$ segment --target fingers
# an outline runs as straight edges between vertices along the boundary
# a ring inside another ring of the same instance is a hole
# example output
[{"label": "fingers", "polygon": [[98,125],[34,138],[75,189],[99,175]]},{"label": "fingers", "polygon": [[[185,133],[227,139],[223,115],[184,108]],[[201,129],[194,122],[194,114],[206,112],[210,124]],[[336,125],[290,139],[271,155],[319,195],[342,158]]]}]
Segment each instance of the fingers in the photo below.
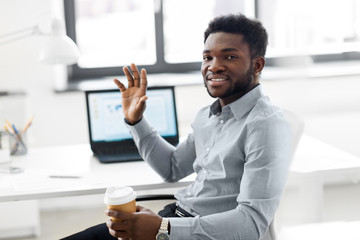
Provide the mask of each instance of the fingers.
[{"label": "fingers", "polygon": [[[123,71],[128,81],[128,87],[139,87],[144,88],[141,90],[146,90],[147,84],[147,74],[145,69],[141,69],[141,70],[140,74],[139,71],[137,67],[134,63],[131,63],[130,68],[130,69],[126,66],[123,67]],[[131,68],[131,72],[130,70]]]},{"label": "fingers", "polygon": [[118,87],[121,92],[123,92],[127,89],[126,88],[118,79],[114,79],[114,82]]},{"label": "fingers", "polygon": [[139,109],[144,109],[146,104],[146,100],[149,98],[147,96],[143,96],[139,99],[137,107]]},{"label": "fingers", "polygon": [[146,91],[147,85],[147,73],[145,69],[141,69],[141,83],[140,88],[145,91]]},{"label": "fingers", "polygon": [[135,215],[134,217],[133,213],[123,212],[118,211],[109,209],[107,209],[106,211],[105,209],[105,214],[110,217],[117,218],[115,219],[120,219],[125,221],[129,221],[134,219]]},{"label": "fingers", "polygon": [[134,86],[134,81],[129,69],[127,68],[129,67],[124,66],[123,69],[123,71],[128,81],[128,86],[129,88]]},{"label": "fingers", "polygon": [[[131,229],[132,225],[128,220],[125,220],[120,222],[111,220],[111,218],[109,218],[106,222],[106,224],[109,229],[109,233],[113,236],[117,238],[121,238],[128,239],[130,238]],[[124,215],[116,211],[109,210],[104,212],[110,217],[114,217],[120,219],[126,219],[126,213],[124,217]]]},{"label": "fingers", "polygon": [[113,229],[112,225],[107,222],[108,223],[106,223],[110,234],[114,237],[120,239],[130,239],[130,233],[128,231],[118,230]]},{"label": "fingers", "polygon": [[136,205],[136,212],[139,212],[144,210],[145,208],[144,207],[140,205]]},{"label": "fingers", "polygon": [[116,231],[129,232],[130,230],[131,224],[128,222],[127,221],[119,222],[111,221],[113,220],[109,219],[106,222],[106,224],[108,228],[113,230]]},{"label": "fingers", "polygon": [[134,77],[134,85],[135,87],[139,87],[140,85],[140,75],[137,67],[133,62],[130,66],[132,72]]}]

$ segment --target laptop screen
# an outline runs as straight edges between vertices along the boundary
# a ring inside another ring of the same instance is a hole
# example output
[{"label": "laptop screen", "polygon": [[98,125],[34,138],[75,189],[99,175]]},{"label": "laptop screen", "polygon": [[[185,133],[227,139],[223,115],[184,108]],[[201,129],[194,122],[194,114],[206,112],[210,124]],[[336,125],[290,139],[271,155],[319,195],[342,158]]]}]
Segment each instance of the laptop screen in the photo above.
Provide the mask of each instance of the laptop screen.
[{"label": "laptop screen", "polygon": [[[89,134],[91,143],[117,142],[132,139],[132,137],[124,122],[124,115],[122,107],[122,103],[121,94],[117,88],[113,90],[104,90],[86,91],[86,97],[88,114]],[[176,109],[174,92],[174,88],[169,86],[170,87],[158,87],[148,88],[146,94],[149,98],[146,102],[146,109],[144,113],[144,116],[147,120],[158,132],[162,136],[166,139],[171,138],[178,139],[178,131]]]}]

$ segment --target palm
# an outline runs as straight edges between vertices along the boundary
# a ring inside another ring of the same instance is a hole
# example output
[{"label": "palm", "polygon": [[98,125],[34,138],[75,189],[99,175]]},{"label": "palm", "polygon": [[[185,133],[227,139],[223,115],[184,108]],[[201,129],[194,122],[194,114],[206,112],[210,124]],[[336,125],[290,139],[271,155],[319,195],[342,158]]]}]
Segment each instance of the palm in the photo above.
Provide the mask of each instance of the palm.
[{"label": "palm", "polygon": [[146,92],[139,88],[136,88],[132,87],[134,88],[129,88],[124,92],[122,92],[122,102],[125,118],[131,121],[133,119],[137,119],[141,118],[142,115],[145,109],[146,108],[142,109],[142,104],[141,106],[140,101],[141,97],[145,96]]},{"label": "palm", "polygon": [[118,86],[122,94],[122,102],[124,114],[125,117],[129,122],[134,124],[141,120],[146,107],[145,102],[147,99],[146,93],[147,83],[146,73],[145,69],[141,69],[141,76],[135,64],[131,64],[131,69],[133,76],[130,71],[127,67],[122,68],[127,78],[128,82],[128,89],[118,80],[114,79],[115,84]]}]

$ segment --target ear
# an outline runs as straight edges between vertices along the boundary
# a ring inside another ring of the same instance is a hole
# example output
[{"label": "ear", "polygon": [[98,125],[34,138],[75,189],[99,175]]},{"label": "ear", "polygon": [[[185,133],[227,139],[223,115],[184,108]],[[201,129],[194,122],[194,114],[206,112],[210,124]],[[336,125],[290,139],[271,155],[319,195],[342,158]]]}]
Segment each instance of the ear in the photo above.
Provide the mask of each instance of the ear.
[{"label": "ear", "polygon": [[263,69],[265,65],[265,61],[264,57],[260,56],[256,58],[252,61],[254,61],[253,68],[253,72],[256,76],[260,75],[260,74]]}]

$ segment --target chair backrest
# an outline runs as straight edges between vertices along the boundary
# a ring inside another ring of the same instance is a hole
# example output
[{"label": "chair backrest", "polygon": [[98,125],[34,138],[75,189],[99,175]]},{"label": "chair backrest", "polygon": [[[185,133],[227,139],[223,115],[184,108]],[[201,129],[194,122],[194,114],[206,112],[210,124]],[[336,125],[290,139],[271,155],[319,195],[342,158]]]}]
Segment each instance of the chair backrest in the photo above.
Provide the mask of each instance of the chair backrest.
[{"label": "chair backrest", "polygon": [[[288,110],[283,109],[284,115],[286,119],[290,124],[292,129],[293,134],[292,153],[292,159],[290,160],[293,160],[299,142],[304,131],[305,126],[305,122],[304,121],[301,117],[294,113]],[[276,233],[274,220],[273,220],[270,225],[268,230],[269,234],[265,234],[265,237],[260,240],[276,240]]]},{"label": "chair backrest", "polygon": [[304,131],[305,126],[305,122],[304,121],[301,117],[294,113],[288,110],[283,109],[284,114],[286,119],[287,119],[290,124],[292,128],[293,134],[293,146],[292,157],[294,156],[299,142]]}]

